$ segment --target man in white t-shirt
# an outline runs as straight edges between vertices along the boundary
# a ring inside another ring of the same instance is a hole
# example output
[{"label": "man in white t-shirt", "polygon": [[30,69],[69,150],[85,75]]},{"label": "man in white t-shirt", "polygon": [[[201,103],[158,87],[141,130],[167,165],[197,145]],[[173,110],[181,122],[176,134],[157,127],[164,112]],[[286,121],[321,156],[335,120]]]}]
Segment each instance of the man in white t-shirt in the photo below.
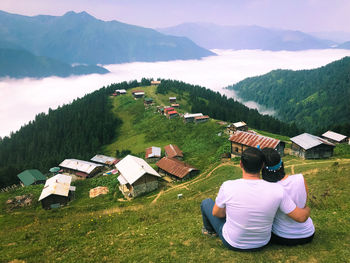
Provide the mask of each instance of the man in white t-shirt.
[{"label": "man in white t-shirt", "polygon": [[218,235],[226,247],[230,249],[248,251],[256,250],[266,245],[270,241],[272,224],[277,210],[279,209],[297,222],[305,222],[309,216],[311,210],[307,207],[303,208],[298,208],[284,191],[282,185],[266,182],[260,178],[260,174],[264,161],[264,157],[260,150],[256,148],[248,148],[242,153],[240,165],[242,169],[242,178],[240,179],[226,181],[221,186],[215,202],[211,199],[206,199],[202,201],[201,207],[204,226],[202,230],[202,234]]}]

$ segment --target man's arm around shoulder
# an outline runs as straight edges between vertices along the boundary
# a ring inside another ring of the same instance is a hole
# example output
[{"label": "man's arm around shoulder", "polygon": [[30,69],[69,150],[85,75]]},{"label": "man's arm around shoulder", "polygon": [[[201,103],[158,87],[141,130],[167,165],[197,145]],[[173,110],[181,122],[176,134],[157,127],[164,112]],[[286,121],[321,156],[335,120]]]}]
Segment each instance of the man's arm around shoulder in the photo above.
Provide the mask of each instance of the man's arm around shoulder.
[{"label": "man's arm around shoulder", "polygon": [[216,205],[216,203],[215,203],[212,211],[212,215],[217,217],[222,218],[226,217],[226,208],[221,208]]},{"label": "man's arm around shoulder", "polygon": [[308,207],[302,208],[296,207],[293,211],[287,214],[288,216],[297,222],[302,223],[306,221],[309,218],[310,214],[310,208]]}]

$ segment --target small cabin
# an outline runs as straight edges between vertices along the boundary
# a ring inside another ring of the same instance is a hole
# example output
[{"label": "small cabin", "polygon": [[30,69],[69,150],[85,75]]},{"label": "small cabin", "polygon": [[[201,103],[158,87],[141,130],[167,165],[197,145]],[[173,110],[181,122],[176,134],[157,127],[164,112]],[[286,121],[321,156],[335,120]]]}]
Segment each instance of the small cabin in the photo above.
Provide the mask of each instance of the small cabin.
[{"label": "small cabin", "polygon": [[160,160],[156,163],[156,164],[158,168],[158,173],[162,175],[167,175],[177,180],[181,180],[188,179],[198,174],[199,170],[194,167],[183,162],[175,158],[164,157]]},{"label": "small cabin", "polygon": [[120,184],[119,187],[120,190],[126,198],[133,198],[147,193],[156,190],[158,187],[158,180],[161,176],[144,160],[140,158],[130,155],[129,154],[118,163],[115,167],[119,170],[120,176],[117,178]]},{"label": "small cabin", "polygon": [[145,98],[144,101],[144,105],[152,105],[153,103],[153,99],[151,98]]},{"label": "small cabin", "polygon": [[59,163],[59,167],[63,169],[63,171],[69,173],[77,175],[78,177],[87,178],[93,177],[95,175],[101,171],[103,167],[103,165],[81,160],[75,159],[65,159],[60,165]]},{"label": "small cabin", "polygon": [[145,158],[147,162],[153,162],[158,161],[161,157],[161,149],[160,147],[156,147],[152,146],[152,147],[147,148],[145,152]]},{"label": "small cabin", "polygon": [[157,80],[152,80],[151,83],[151,85],[157,85],[161,84],[161,81]]},{"label": "small cabin", "polygon": [[314,135],[306,133],[304,133],[290,139],[292,142],[291,151],[291,155],[294,155],[304,159],[313,159],[328,158],[333,156],[333,151],[336,146],[332,143],[324,139]]},{"label": "small cabin", "polygon": [[75,186],[70,186],[72,178],[71,176],[61,174],[57,174],[47,180],[38,201],[41,201],[42,207],[45,209],[57,208],[66,205],[69,201],[73,199],[75,191]]},{"label": "small cabin", "polygon": [[177,111],[173,110],[174,111],[168,111],[166,115],[168,119],[172,119],[178,116],[179,116]]},{"label": "small cabin", "polygon": [[234,123],[232,123],[227,126],[227,132],[228,130],[229,134],[233,134],[236,131],[243,131],[247,132],[248,131],[248,127],[246,123],[242,121]]},{"label": "small cabin", "polygon": [[285,142],[272,138],[248,132],[242,131],[237,131],[231,135],[229,139],[231,143],[231,157],[240,156],[246,148],[252,147],[256,148],[259,146],[261,149],[266,148],[272,148],[278,151],[281,156],[285,155],[284,154]]},{"label": "small cabin", "polygon": [[20,181],[22,186],[27,186],[31,185],[44,184],[46,180],[46,178],[39,170],[35,169],[28,169],[30,170],[26,170],[17,175]]},{"label": "small cabin", "polygon": [[205,115],[203,116],[199,116],[194,118],[194,123],[201,123],[209,121],[210,117],[209,119],[209,116]]},{"label": "small cabin", "polygon": [[98,164],[101,164],[107,167],[114,167],[115,164],[118,163],[119,160],[117,158],[109,156],[98,154],[89,160],[91,161]]},{"label": "small cabin", "polygon": [[132,94],[135,99],[142,98],[145,96],[145,92],[141,90],[136,90],[132,92]]},{"label": "small cabin", "polygon": [[179,148],[178,146],[173,144],[169,144],[169,145],[164,146],[165,156],[169,157],[170,158],[176,158],[180,160],[184,159],[183,158],[183,153]]},{"label": "small cabin", "polygon": [[120,95],[125,95],[127,93],[125,89],[117,89],[116,91],[115,89],[115,94]]},{"label": "small cabin", "polygon": [[187,123],[194,122],[196,117],[201,117],[204,115],[201,113],[196,113],[192,114],[186,113],[185,115],[184,113],[183,119],[184,117],[184,122]]},{"label": "small cabin", "polygon": [[337,144],[338,143],[343,143],[347,141],[347,136],[331,131],[328,131],[324,133],[323,132],[322,137],[330,142]]},{"label": "small cabin", "polygon": [[180,106],[181,105],[177,103],[173,103],[172,102],[171,107],[175,108],[179,108]]},{"label": "small cabin", "polygon": [[168,113],[168,112],[176,110],[172,107],[165,107],[163,111],[164,115],[167,115]]},{"label": "small cabin", "polygon": [[169,102],[172,103],[176,103],[176,97],[169,97]]}]

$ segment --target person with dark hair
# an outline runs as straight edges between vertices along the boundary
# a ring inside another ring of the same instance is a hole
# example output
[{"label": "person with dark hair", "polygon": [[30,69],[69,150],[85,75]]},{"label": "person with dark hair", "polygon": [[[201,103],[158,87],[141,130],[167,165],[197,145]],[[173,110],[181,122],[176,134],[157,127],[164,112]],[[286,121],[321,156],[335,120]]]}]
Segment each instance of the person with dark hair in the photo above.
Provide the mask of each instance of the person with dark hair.
[{"label": "person with dark hair", "polygon": [[[305,180],[302,174],[286,175],[284,169],[284,164],[278,152],[271,148],[264,148],[262,151],[265,157],[265,165],[262,170],[262,176],[263,180],[276,183],[282,185],[284,189],[295,203],[298,207],[303,207],[306,205],[308,190]],[[271,243],[291,246],[305,244],[311,242],[314,236],[315,230],[312,220],[310,216],[305,222],[299,223],[286,216],[282,211],[278,210],[275,217],[272,228]]]},{"label": "person with dark hair", "polygon": [[274,217],[278,209],[298,222],[305,222],[309,216],[310,210],[308,207],[302,208],[297,207],[287,194],[284,191],[282,186],[278,184],[273,184],[260,179],[260,174],[264,161],[264,156],[260,150],[256,148],[248,148],[242,154],[240,164],[242,171],[242,179],[230,180],[223,183],[216,198],[215,202],[209,198],[202,201],[201,208],[203,223],[202,233],[213,236],[218,235],[226,247],[233,250],[244,251],[253,251],[261,248],[268,244],[271,236],[271,230]]}]

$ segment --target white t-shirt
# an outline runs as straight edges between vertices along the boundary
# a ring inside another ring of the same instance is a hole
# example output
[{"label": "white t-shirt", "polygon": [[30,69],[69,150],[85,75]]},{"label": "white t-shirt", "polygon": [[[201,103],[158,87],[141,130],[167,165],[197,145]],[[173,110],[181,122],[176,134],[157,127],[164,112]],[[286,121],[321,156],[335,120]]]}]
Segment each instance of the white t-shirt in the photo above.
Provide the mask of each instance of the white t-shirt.
[{"label": "white t-shirt", "polygon": [[296,206],[290,198],[284,191],[282,186],[276,183],[271,183],[261,180],[256,180],[238,179],[224,182],[220,188],[218,195],[215,202],[218,207],[222,208],[226,208],[226,222],[223,227],[223,237],[231,246],[242,249],[248,249],[262,247],[270,241],[272,224],[276,213],[278,209],[288,214],[294,210]]},{"label": "white t-shirt", "polygon": [[[276,214],[272,229],[273,233],[281,237],[294,239],[301,238],[305,238],[311,236],[315,231],[313,223],[310,217],[303,223],[299,223],[290,218],[282,212],[279,209]],[[304,207],[306,203],[307,197],[303,175],[301,174],[289,175],[285,180],[278,181],[278,184],[282,185],[284,189],[290,197],[295,203],[299,207]]]}]

